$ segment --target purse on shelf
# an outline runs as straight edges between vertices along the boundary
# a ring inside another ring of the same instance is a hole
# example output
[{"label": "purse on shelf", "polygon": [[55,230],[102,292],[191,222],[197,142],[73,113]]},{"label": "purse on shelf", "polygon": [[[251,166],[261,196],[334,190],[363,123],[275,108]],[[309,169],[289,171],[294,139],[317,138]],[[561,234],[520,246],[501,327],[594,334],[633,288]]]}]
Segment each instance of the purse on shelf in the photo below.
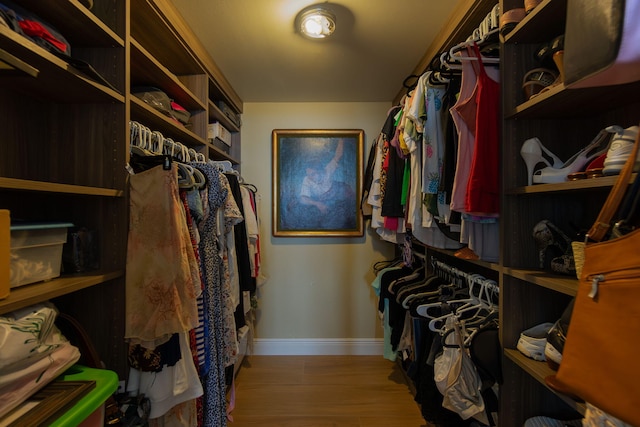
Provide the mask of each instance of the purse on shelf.
[{"label": "purse on shelf", "polygon": [[[640,345],[640,228],[622,233],[612,232],[609,240],[601,241],[611,228],[611,220],[616,214],[628,187],[640,143],[640,138],[636,138],[633,150],[611,191],[598,217],[588,233],[589,242],[574,245],[574,257],[581,260],[578,290],[571,320],[571,328],[566,338],[561,364],[556,376],[556,381],[563,391],[576,396],[612,415],[630,424],[640,426],[640,365],[637,361]],[[632,192],[638,189],[633,185],[626,200],[632,201],[637,197]],[[633,216],[633,212],[628,212],[626,217]]]},{"label": "purse on shelf", "polygon": [[563,61],[565,85],[570,88],[577,88],[614,85],[628,83],[636,80],[640,70],[640,26],[636,25],[640,9],[640,0],[568,0]]}]

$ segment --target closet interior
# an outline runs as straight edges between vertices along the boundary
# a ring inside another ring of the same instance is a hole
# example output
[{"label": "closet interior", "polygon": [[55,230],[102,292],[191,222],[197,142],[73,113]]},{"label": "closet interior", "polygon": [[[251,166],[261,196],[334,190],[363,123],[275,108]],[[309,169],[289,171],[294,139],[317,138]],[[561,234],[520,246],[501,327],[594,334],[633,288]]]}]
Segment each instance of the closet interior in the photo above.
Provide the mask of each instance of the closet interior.
[{"label": "closet interior", "polygon": [[[106,368],[127,379],[129,368],[125,335],[126,304],[125,294],[131,174],[126,170],[134,154],[156,156],[190,167],[180,170],[184,179],[196,178],[197,164],[213,165],[246,190],[251,184],[242,182],[240,153],[242,101],[169,0],[106,0],[49,2],[22,0],[18,4],[57,28],[71,47],[72,59],[56,54],[6,26],[0,25],[0,114],[6,121],[0,128],[0,140],[5,141],[0,159],[0,209],[10,211],[12,221],[68,223],[95,234],[97,261],[83,271],[67,271],[48,281],[11,288],[8,298],[0,299],[0,315],[48,301],[81,323]],[[574,237],[593,223],[616,177],[612,176],[566,182],[534,184],[521,153],[524,142],[535,137],[561,159],[567,159],[591,142],[601,129],[614,125],[626,128],[637,123],[640,112],[640,84],[574,89],[561,83],[533,97],[522,86],[526,75],[538,65],[535,52],[564,33],[568,0],[543,0],[506,35],[497,36],[498,13],[522,7],[519,0],[462,0],[393,103],[400,107],[425,73],[436,85],[461,84],[459,68],[474,59],[454,60],[456,53],[485,58],[477,69],[499,74],[500,106],[497,112],[500,154],[492,168],[499,180],[498,209],[488,227],[495,246],[486,247],[478,259],[461,256],[460,228],[433,223],[418,237],[416,224],[411,233],[385,234],[382,223],[379,236],[396,244],[405,257],[376,271],[382,280],[384,269],[405,269],[395,278],[411,276],[423,285],[429,276],[455,283],[455,288],[432,284],[423,293],[437,292],[438,300],[411,301],[380,288],[381,302],[387,294],[401,331],[407,320],[431,339],[405,351],[384,354],[399,361],[416,387],[416,399],[427,412],[437,392],[435,381],[425,381],[419,363],[431,350],[429,343],[452,330],[445,325],[453,316],[443,312],[443,293],[450,292],[447,310],[490,322],[490,343],[498,343],[500,371],[489,373],[484,412],[487,425],[496,419],[504,426],[522,425],[526,419],[541,414],[566,419],[584,416],[585,404],[552,389],[546,379],[555,373],[546,363],[528,358],[515,349],[521,332],[535,325],[558,320],[577,291],[577,279],[540,266],[540,249],[531,233],[545,219]],[[163,110],[144,98],[158,89],[181,108]],[[229,132],[230,140],[221,142],[209,135],[211,123],[217,123]],[[237,370],[249,339],[245,331],[238,343]],[[491,37],[492,49],[475,51],[473,41]],[[470,340],[480,330],[472,323],[459,337]],[[400,343],[400,335],[388,336],[390,348]],[[246,316],[249,320],[251,301],[245,301]]]}]

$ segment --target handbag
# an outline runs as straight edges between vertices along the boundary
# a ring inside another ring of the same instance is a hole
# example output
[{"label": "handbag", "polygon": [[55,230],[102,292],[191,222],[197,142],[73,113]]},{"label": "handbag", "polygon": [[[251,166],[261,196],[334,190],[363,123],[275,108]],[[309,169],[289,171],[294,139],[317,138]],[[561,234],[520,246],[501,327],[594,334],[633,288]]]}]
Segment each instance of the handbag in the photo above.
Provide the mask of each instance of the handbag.
[{"label": "handbag", "polygon": [[453,332],[448,336],[453,339],[445,341],[443,352],[435,359],[434,370],[434,379],[437,387],[443,396],[442,406],[456,413],[464,420],[472,417],[486,425],[489,424],[485,409],[485,404],[481,392],[482,382],[474,364],[464,344],[458,320],[453,315],[446,318],[446,329]]},{"label": "handbag", "polygon": [[611,191],[599,215],[587,236],[592,242],[586,242],[582,248],[584,259],[568,335],[564,346],[562,362],[556,376],[556,380],[561,389],[576,396],[631,425],[640,426],[640,366],[637,362],[640,346],[640,258],[640,228],[618,237],[614,233],[609,240],[601,241],[609,230],[611,220],[616,213],[628,187],[640,143],[640,136],[635,142],[633,150]]},{"label": "handbag", "polygon": [[563,63],[565,84],[569,89],[622,84],[637,80],[640,73],[640,26],[636,25],[640,11],[640,0],[567,0],[567,16],[565,30]]}]

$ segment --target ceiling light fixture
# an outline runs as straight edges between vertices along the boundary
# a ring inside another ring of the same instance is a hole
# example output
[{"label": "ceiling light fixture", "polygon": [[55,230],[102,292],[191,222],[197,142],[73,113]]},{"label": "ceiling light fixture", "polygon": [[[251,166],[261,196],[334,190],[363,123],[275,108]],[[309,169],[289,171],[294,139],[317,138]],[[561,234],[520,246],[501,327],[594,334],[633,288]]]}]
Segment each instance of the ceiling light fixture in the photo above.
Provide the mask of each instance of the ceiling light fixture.
[{"label": "ceiling light fixture", "polygon": [[303,36],[314,39],[320,39],[328,37],[335,31],[336,19],[335,15],[330,11],[321,7],[314,7],[300,13],[298,19],[300,32]]}]

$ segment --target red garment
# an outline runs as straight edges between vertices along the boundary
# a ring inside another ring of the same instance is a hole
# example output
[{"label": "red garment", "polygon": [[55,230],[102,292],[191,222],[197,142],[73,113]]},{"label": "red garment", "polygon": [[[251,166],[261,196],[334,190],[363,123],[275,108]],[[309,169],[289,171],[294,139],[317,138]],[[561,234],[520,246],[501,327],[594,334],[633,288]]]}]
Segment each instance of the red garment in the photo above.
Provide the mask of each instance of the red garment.
[{"label": "red garment", "polygon": [[65,53],[67,50],[67,45],[63,42],[57,39],[44,27],[38,22],[24,19],[19,22],[19,24],[22,30],[28,35],[34,37],[39,37],[47,41],[52,44],[62,52]]},{"label": "red garment", "polygon": [[498,115],[500,110],[500,85],[489,77],[484,68],[478,47],[474,42],[474,49],[475,55],[478,59],[476,102],[477,106],[475,130],[475,148],[470,171],[465,203],[465,211],[477,214],[499,214],[500,197],[499,192],[499,119]]}]

